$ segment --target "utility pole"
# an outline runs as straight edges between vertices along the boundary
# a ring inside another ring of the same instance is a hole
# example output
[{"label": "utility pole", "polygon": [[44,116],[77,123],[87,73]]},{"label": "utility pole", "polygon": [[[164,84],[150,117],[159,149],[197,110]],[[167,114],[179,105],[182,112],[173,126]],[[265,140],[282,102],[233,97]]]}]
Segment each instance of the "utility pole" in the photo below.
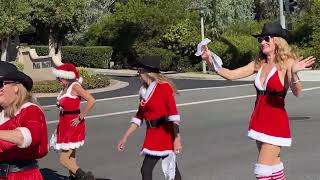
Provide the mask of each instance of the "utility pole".
[{"label": "utility pole", "polygon": [[[201,22],[201,34],[202,40],[205,38],[204,33],[204,21],[203,14],[204,14],[202,9],[200,10]],[[204,61],[202,61],[202,67],[203,73],[207,73],[206,68],[206,62]]]},{"label": "utility pole", "polygon": [[284,11],[284,6],[283,8],[284,4],[283,0],[279,0],[280,14],[280,23],[283,29],[286,29],[286,25]]}]

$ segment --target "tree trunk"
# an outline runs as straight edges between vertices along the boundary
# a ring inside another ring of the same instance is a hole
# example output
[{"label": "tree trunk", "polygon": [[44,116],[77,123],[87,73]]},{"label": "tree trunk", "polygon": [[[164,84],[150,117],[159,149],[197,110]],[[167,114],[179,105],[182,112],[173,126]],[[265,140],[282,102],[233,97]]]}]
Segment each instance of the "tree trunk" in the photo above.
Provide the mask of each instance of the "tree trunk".
[{"label": "tree trunk", "polygon": [[49,42],[48,46],[49,50],[49,56],[53,57],[54,55],[55,57],[55,50],[56,44],[53,34],[52,30],[50,28],[49,37]]},{"label": "tree trunk", "polygon": [[62,42],[58,42],[57,45],[57,49],[56,47],[57,50],[57,54],[56,55],[62,62]]},{"label": "tree trunk", "polygon": [[[61,58],[61,49],[60,51],[57,43],[55,39],[54,38],[52,29],[50,29],[49,36],[49,43],[48,48],[49,46],[49,56],[52,57],[53,63],[54,61],[55,66],[59,66],[62,65]],[[58,48],[58,51],[56,55],[56,52],[56,48]]]},{"label": "tree trunk", "polygon": [[9,37],[4,37],[3,39],[2,37],[1,46],[1,50],[2,52],[1,57],[1,61],[7,61],[7,56],[9,41]]}]

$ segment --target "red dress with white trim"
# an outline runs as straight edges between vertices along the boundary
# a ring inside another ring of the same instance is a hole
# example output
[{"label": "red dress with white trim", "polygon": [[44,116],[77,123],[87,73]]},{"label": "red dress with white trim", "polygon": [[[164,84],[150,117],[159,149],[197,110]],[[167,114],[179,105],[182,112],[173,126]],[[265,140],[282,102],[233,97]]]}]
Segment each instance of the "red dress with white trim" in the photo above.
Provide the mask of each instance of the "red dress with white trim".
[{"label": "red dress with white trim", "polygon": [[157,156],[166,156],[173,152],[174,133],[173,128],[173,121],[180,121],[180,116],[177,110],[173,90],[170,84],[166,82],[162,83],[154,81],[149,86],[145,93],[141,98],[138,111],[135,117],[130,121],[139,125],[141,125],[143,120],[147,123],[150,121],[156,120],[164,116],[168,117],[169,122],[163,124],[157,127],[147,128],[144,141],[142,148],[141,154],[147,154]]},{"label": "red dress with white trim", "polygon": [[[48,152],[48,144],[47,129],[45,117],[43,112],[40,107],[35,104],[31,103],[24,103],[13,118],[4,117],[3,113],[1,113],[0,122],[0,130],[12,130],[16,129],[20,130],[23,135],[24,139],[24,143],[20,146],[6,141],[0,140],[0,164],[4,163],[17,162],[29,162],[44,157]],[[27,170],[15,172],[9,172],[6,180],[41,180],[43,179],[38,167],[36,166]]]},{"label": "red dress with white trim", "polygon": [[54,149],[59,150],[66,150],[78,148],[84,144],[85,136],[85,123],[86,122],[82,121],[75,127],[71,125],[71,124],[74,119],[78,118],[79,114],[64,114],[61,112],[66,111],[76,111],[80,110],[80,106],[81,98],[78,96],[74,96],[71,94],[72,88],[75,84],[81,85],[77,82],[73,82],[68,88],[66,93],[58,96],[58,100],[57,104],[59,105],[60,110],[59,119],[59,123],[57,129],[57,141],[55,146]]},{"label": "red dress with white trim", "polygon": [[[285,97],[287,90],[283,85],[280,80],[278,71],[275,65],[268,75],[263,85],[260,81],[260,77],[262,66],[258,72],[255,81],[255,86],[258,91],[265,91],[271,94],[258,94],[257,97],[254,110],[252,114],[248,132],[248,136],[253,139],[263,142],[279,146],[291,146],[291,137],[289,121],[288,115],[285,109]],[[281,94],[284,96],[275,95],[273,94]]]}]

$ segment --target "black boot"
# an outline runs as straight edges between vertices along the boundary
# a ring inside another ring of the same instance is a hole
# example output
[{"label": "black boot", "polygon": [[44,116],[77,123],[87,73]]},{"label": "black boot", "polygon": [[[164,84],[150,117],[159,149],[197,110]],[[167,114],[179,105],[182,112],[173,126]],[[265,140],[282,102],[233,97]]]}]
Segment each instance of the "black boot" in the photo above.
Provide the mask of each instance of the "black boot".
[{"label": "black boot", "polygon": [[69,176],[69,178],[67,179],[72,180],[76,180],[76,177],[74,176]]},{"label": "black boot", "polygon": [[76,177],[75,175],[76,180],[95,180],[94,176],[93,176],[92,172],[88,171],[90,172],[85,172],[80,168],[78,168],[76,172]]}]

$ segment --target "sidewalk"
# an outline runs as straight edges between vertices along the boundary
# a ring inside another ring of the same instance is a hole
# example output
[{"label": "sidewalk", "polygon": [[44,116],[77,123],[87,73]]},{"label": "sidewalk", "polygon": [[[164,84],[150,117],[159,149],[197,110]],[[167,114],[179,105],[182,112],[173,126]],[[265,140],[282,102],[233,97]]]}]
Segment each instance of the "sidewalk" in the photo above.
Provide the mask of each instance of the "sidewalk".
[{"label": "sidewalk", "polygon": [[[167,77],[177,79],[188,79],[209,80],[223,80],[223,78],[217,75],[209,74],[203,74],[199,72],[195,72],[177,73],[170,71],[172,72],[163,72]],[[110,69],[90,69],[96,73],[109,75],[112,76],[124,76],[129,77],[136,76],[138,75],[136,70],[122,69],[118,70]],[[320,81],[320,70],[309,70],[311,71],[307,71],[299,72],[299,76],[302,82],[303,81]],[[255,75],[253,75],[246,78],[240,79],[238,80],[245,81],[253,81],[255,77]]]}]

